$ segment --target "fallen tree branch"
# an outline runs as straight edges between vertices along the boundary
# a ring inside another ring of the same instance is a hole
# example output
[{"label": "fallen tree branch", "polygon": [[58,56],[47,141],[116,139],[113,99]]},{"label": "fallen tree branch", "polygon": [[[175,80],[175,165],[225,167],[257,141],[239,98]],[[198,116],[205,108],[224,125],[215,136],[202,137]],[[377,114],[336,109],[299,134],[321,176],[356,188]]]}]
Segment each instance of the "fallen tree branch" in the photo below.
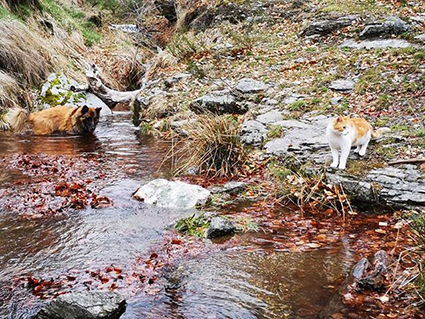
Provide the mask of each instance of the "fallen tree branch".
[{"label": "fallen tree branch", "polygon": [[143,90],[145,85],[143,85],[141,89],[126,92],[118,91],[111,89],[104,85],[100,77],[98,68],[94,63],[87,69],[86,75],[88,82],[88,88],[84,86],[76,88],[73,88],[77,91],[81,91],[85,90],[91,92],[97,96],[112,110],[118,103],[129,103]]},{"label": "fallen tree branch", "polygon": [[414,159],[401,160],[390,162],[389,161],[388,165],[407,164],[422,163],[425,163],[425,158],[412,158]]}]

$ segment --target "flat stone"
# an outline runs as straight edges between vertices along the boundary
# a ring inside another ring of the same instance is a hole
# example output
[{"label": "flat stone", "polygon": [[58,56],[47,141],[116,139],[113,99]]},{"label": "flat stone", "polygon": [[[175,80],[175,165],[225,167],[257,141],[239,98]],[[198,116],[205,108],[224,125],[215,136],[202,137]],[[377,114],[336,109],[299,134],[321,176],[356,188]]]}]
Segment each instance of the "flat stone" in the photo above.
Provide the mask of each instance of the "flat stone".
[{"label": "flat stone", "polygon": [[404,165],[406,166],[396,167],[391,166],[372,170],[365,177],[360,180],[353,178],[342,173],[327,173],[328,179],[331,183],[341,183],[345,191],[351,195],[355,201],[360,202],[365,205],[376,205],[389,206],[395,208],[405,208],[419,206],[425,206],[425,184],[424,177],[420,171],[413,165]]},{"label": "flat stone", "polygon": [[414,38],[416,41],[420,41],[425,43],[425,34],[421,34],[421,35],[414,36],[416,37]]},{"label": "flat stone", "polygon": [[366,40],[358,42],[354,40],[347,40],[342,43],[340,47],[344,47],[356,49],[364,49],[397,48],[407,48],[411,47],[420,48],[420,46],[414,44],[402,39],[379,39],[377,40]]},{"label": "flat stone", "polygon": [[247,112],[248,108],[243,104],[237,102],[235,97],[227,90],[221,91],[214,91],[197,99],[193,101],[190,107],[191,110],[199,114],[207,112],[211,112],[218,115],[223,114],[243,114]]},{"label": "flat stone", "polygon": [[118,294],[110,292],[103,292],[83,291],[85,292],[72,293],[59,296],[58,298],[50,302],[48,306],[39,311],[35,318],[36,319],[117,319],[125,312],[126,302],[124,298]]},{"label": "flat stone", "polygon": [[198,205],[202,205],[206,203],[210,196],[210,191],[198,185],[194,185],[179,181],[170,181],[163,179],[156,179],[138,189],[134,196],[137,199],[142,200],[147,203],[162,207],[176,209],[181,209],[185,210],[194,208]]},{"label": "flat stone", "polygon": [[332,19],[316,21],[310,23],[303,29],[302,34],[304,36],[321,35],[325,35],[336,31],[344,27],[351,25],[359,16],[352,15],[351,16],[341,17],[336,19]]},{"label": "flat stone", "polygon": [[341,79],[334,81],[330,84],[329,88],[336,91],[351,91],[354,87],[355,84],[354,81],[345,79]]},{"label": "flat stone", "polygon": [[289,105],[295,102],[300,101],[305,99],[305,97],[304,95],[296,94],[291,94],[283,100],[283,103],[287,105]]},{"label": "flat stone", "polygon": [[242,126],[240,131],[241,141],[246,144],[251,145],[259,145],[266,139],[268,131],[266,127],[266,126],[259,122],[254,120],[251,120],[244,122]]},{"label": "flat stone", "polygon": [[278,111],[276,110],[272,110],[268,112],[257,117],[256,120],[257,121],[265,125],[270,124],[276,123],[277,122],[283,120],[282,114]]},{"label": "flat stone", "polygon": [[335,97],[331,99],[331,103],[332,105],[336,105],[340,103],[342,99],[342,97]]},{"label": "flat stone", "polygon": [[240,80],[239,80],[235,88],[238,91],[242,93],[256,93],[267,90],[270,87],[262,82],[249,78],[244,78]]},{"label": "flat stone", "polygon": [[214,186],[208,189],[212,194],[224,193],[233,194],[237,194],[243,192],[246,188],[246,183],[242,182],[228,182],[228,183],[218,186]]},{"label": "flat stone", "polygon": [[224,218],[220,217],[213,217],[211,221],[210,226],[207,230],[206,234],[207,238],[215,238],[223,236],[233,234],[236,230],[236,225],[232,222]]}]

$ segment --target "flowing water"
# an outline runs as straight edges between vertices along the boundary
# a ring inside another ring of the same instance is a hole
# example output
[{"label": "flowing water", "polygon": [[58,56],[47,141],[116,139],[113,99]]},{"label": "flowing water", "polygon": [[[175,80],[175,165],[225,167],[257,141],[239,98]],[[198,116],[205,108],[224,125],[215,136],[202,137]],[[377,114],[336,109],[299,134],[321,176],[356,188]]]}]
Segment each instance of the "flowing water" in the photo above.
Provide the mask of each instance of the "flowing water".
[{"label": "flowing water", "polygon": [[[127,269],[139,256],[145,256],[167,231],[167,226],[180,216],[181,212],[156,208],[131,199],[131,195],[141,184],[158,177],[168,175],[169,165],[164,165],[158,170],[170,147],[170,143],[139,135],[130,120],[130,114],[123,112],[114,114],[101,120],[94,136],[90,137],[51,137],[24,135],[5,135],[0,138],[0,154],[5,161],[17,154],[46,154],[50,156],[63,155],[71,158],[97,156],[101,170],[106,174],[106,178],[93,181],[100,193],[112,199],[113,206],[99,209],[87,208],[53,216],[35,219],[8,211],[0,211],[0,281],[3,287],[0,296],[0,318],[29,318],[43,301],[28,303],[29,295],[28,289],[10,290],[4,288],[13,278],[29,275],[47,278],[83,269],[101,268],[113,264]],[[343,241],[333,247],[332,253],[325,249],[293,253],[276,249],[269,241],[271,235],[259,232],[238,235],[239,246],[224,248],[202,257],[182,259],[175,267],[166,271],[161,281],[162,289],[153,297],[129,298],[129,304],[123,318],[316,318],[323,315],[338,299],[338,288],[349,272],[353,260],[348,243]],[[28,178],[17,170],[5,169],[5,163],[0,163],[0,191],[6,191],[12,186],[16,188],[16,180]]]}]

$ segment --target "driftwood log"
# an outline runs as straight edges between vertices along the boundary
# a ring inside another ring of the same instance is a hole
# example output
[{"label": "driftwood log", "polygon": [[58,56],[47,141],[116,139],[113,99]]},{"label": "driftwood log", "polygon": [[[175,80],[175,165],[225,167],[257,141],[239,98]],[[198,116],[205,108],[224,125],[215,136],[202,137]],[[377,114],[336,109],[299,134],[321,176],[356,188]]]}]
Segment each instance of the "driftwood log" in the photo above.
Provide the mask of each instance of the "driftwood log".
[{"label": "driftwood log", "polygon": [[124,92],[111,89],[106,86],[101,79],[99,72],[99,68],[94,64],[93,64],[87,69],[86,74],[88,84],[79,86],[78,87],[72,86],[71,90],[75,92],[88,92],[92,93],[98,97],[112,110],[117,104],[122,103],[129,103],[135,99],[136,97],[146,86],[145,81],[141,88],[137,90]]}]

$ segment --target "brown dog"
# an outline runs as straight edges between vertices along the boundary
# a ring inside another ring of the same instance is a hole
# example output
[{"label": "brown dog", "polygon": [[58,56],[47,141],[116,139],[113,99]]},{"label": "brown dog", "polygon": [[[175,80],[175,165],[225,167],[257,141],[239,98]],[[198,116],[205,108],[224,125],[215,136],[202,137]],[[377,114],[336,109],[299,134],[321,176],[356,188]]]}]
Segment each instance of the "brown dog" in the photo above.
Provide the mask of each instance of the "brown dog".
[{"label": "brown dog", "polygon": [[26,110],[19,108],[14,108],[8,111],[6,119],[13,131],[17,132],[21,132],[28,122],[34,133],[38,135],[45,135],[59,132],[71,134],[77,134],[92,133],[98,124],[101,108],[93,108],[85,105],[77,108],[70,106],[58,106],[30,114]]}]

